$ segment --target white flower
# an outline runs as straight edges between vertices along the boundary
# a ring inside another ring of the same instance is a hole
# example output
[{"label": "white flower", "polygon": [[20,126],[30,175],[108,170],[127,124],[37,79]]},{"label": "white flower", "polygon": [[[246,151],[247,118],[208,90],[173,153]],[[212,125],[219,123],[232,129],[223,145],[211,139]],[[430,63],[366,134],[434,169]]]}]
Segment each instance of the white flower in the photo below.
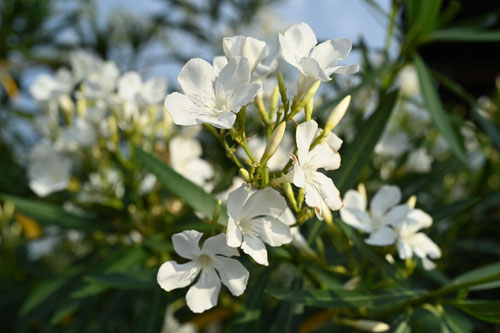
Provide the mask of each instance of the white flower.
[{"label": "white flower", "polygon": [[342,202],[339,191],[335,186],[332,180],[322,173],[316,170],[322,168],[326,170],[334,170],[340,167],[341,160],[338,151],[342,142],[335,134],[329,133],[326,141],[310,150],[311,145],[317,133],[318,125],[313,119],[297,126],[296,134],[297,156],[290,154],[293,159],[293,168],[291,174],[292,183],[296,186],[305,189],[305,201],[308,206],[314,208],[318,218],[322,220],[323,199],[331,210],[339,210],[342,206]]},{"label": "white flower", "polygon": [[343,221],[355,228],[370,234],[369,238],[364,241],[369,244],[381,246],[393,244],[396,238],[396,234],[392,227],[402,222],[410,211],[410,207],[406,204],[398,205],[401,199],[401,190],[396,186],[383,185],[377,192],[370,202],[370,213],[367,212],[367,204],[366,197],[358,191],[352,190],[347,191],[344,197],[344,207],[340,210],[340,214]]},{"label": "white flower", "polygon": [[416,150],[412,151],[409,155],[406,164],[406,170],[411,171],[418,173],[425,173],[430,172],[433,159],[433,157],[429,155],[424,147],[421,147]]},{"label": "white flower", "polygon": [[441,257],[441,252],[438,246],[425,234],[417,231],[423,228],[429,228],[432,224],[432,217],[420,209],[412,209],[406,216],[405,220],[393,224],[396,230],[397,236],[397,245],[398,253],[401,259],[411,258],[414,254],[420,258],[425,269],[431,269],[435,267],[435,264],[428,258],[435,259]]},{"label": "white flower", "polygon": [[189,322],[185,323],[180,323],[174,316],[174,311],[172,305],[168,305],[166,311],[161,332],[162,333],[197,333],[198,331],[197,327],[193,323]]},{"label": "white flower", "polygon": [[38,101],[42,102],[52,100],[57,100],[61,96],[70,93],[74,87],[74,81],[69,71],[65,69],[61,69],[57,71],[55,77],[47,74],[42,74],[38,76],[30,87],[30,92],[33,97]]},{"label": "white flower", "polygon": [[89,122],[82,118],[77,118],[71,126],[62,129],[60,135],[54,145],[57,149],[69,151],[76,151],[80,147],[85,147],[92,146],[96,142],[97,136],[94,128]]},{"label": "white flower", "polygon": [[374,150],[376,154],[391,157],[397,157],[406,152],[410,148],[409,139],[408,135],[404,132],[393,133],[386,131],[383,135],[381,139],[377,143]]},{"label": "white flower", "polygon": [[182,257],[191,260],[181,265],[173,261],[166,262],[159,268],[157,279],[160,287],[167,291],[188,286],[199,276],[197,282],[190,287],[186,295],[186,301],[188,306],[193,312],[200,313],[217,305],[218,296],[222,282],[235,297],[242,294],[246,288],[249,272],[240,262],[230,257],[239,255],[237,250],[226,245],[226,234],[221,234],[208,238],[200,249],[198,244],[203,234],[193,229],[172,235],[172,240],[175,251]]},{"label": "white flower", "polygon": [[277,65],[277,59],[275,58],[268,59],[269,53],[269,48],[266,42],[250,37],[240,35],[236,36],[223,38],[223,48],[225,56],[221,56],[214,58],[214,67],[217,73],[232,59],[238,57],[243,57],[248,60],[249,68],[253,80],[256,80],[268,74],[276,69]]},{"label": "white flower", "polygon": [[260,89],[260,85],[250,83],[250,72],[247,58],[237,57],[230,60],[228,64],[223,68],[217,77],[214,68],[207,62],[198,58],[189,60],[181,71],[178,78],[183,94],[176,92],[168,95],[165,100],[165,106],[172,117],[175,124],[185,126],[208,123],[218,128],[230,129],[236,118],[236,114],[245,105],[251,102]]},{"label": "white flower", "polygon": [[280,246],[284,244],[289,243],[292,239],[289,226],[281,221],[280,217],[287,207],[286,202],[282,196],[276,191],[270,188],[266,188],[255,192],[251,195],[246,183],[228,195],[227,208],[229,218],[227,228],[227,245],[233,247],[241,247],[244,252],[249,255],[258,263],[262,265],[268,265],[267,251],[264,242],[272,246]]},{"label": "white flower", "polygon": [[413,65],[407,65],[400,71],[398,80],[400,84],[400,89],[401,93],[405,96],[414,96],[420,94],[420,86],[418,77],[418,73]]},{"label": "white flower", "polygon": [[359,65],[339,66],[338,62],[345,59],[350,53],[352,46],[351,40],[345,39],[338,39],[328,40],[317,45],[317,40],[314,33],[308,24],[304,23],[300,23],[291,27],[283,34],[279,34],[279,39],[282,58],[287,62],[299,70],[298,96],[305,92],[318,80],[325,81],[329,81],[331,75],[335,73],[344,74],[355,74],[359,69]]},{"label": "white flower", "polygon": [[29,186],[37,195],[42,197],[54,192],[64,189],[68,186],[70,177],[71,162],[70,159],[60,153],[53,148],[49,141],[43,140],[32,149],[29,155],[29,164],[28,168]]},{"label": "white flower", "polygon": [[202,146],[196,139],[183,136],[176,136],[170,140],[169,146],[170,154],[170,162],[173,169],[194,183],[208,191],[212,189],[212,185],[207,181],[214,176],[214,172],[212,166],[207,162],[201,158],[202,152]]},{"label": "white flower", "polygon": [[167,89],[167,85],[165,80],[161,78],[152,78],[147,81],[143,82],[141,76],[136,72],[126,72],[118,79],[118,89],[117,96],[126,102],[134,102],[140,105],[155,105],[161,102],[166,94]]}]

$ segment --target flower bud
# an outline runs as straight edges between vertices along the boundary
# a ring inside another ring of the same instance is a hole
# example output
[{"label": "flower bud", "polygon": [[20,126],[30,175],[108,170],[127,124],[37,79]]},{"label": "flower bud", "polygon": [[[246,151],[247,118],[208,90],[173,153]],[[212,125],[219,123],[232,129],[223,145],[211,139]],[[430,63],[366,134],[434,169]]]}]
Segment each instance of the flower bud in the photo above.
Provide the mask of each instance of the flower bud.
[{"label": "flower bud", "polygon": [[239,176],[246,182],[250,182],[250,176],[247,170],[243,168],[240,168],[239,171]]},{"label": "flower bud", "polygon": [[327,133],[331,131],[336,127],[343,117],[349,105],[351,99],[351,95],[347,95],[339,104],[338,103],[332,111],[326,123],[324,130]]},{"label": "flower bud", "polygon": [[313,109],[314,107],[314,98],[311,98],[307,104],[306,103],[305,110],[305,121],[307,121],[311,120],[312,116]]},{"label": "flower bud", "polygon": [[296,114],[303,108],[307,105],[307,104],[315,95],[322,81],[318,80],[312,86],[306,93],[303,98],[293,109],[290,117],[292,117]]},{"label": "flower bud", "polygon": [[272,121],[272,115],[274,115],[274,112],[278,104],[278,100],[279,88],[277,85],[273,90],[273,91],[270,97],[270,101],[269,108],[270,111],[269,114]]},{"label": "flower bud", "polygon": [[341,324],[355,328],[362,331],[369,332],[384,332],[390,329],[390,327],[387,323],[377,321],[360,319],[359,320],[343,319],[338,319],[337,322]]},{"label": "flower bud", "polygon": [[411,209],[415,208],[416,203],[417,199],[418,198],[414,195],[412,195],[408,200],[407,205],[408,203],[408,205]]},{"label": "flower bud", "polygon": [[286,122],[284,121],[277,126],[271,135],[266,146],[264,153],[261,159],[261,164],[265,164],[273,155],[277,149],[282,140],[286,127]]},{"label": "flower bud", "polygon": [[286,88],[286,84],[284,79],[281,73],[279,71],[278,74],[278,80],[279,90],[281,97],[283,101],[287,100]]}]

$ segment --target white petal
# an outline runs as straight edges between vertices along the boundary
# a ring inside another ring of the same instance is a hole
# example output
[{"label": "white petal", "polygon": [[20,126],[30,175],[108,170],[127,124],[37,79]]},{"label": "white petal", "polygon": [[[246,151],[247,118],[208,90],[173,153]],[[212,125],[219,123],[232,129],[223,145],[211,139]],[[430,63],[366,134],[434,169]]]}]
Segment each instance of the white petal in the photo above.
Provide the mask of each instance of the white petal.
[{"label": "white petal", "polygon": [[256,237],[251,235],[245,234],[241,247],[243,251],[254,259],[258,263],[262,265],[268,266],[267,251],[264,243],[260,239]]},{"label": "white petal", "polygon": [[351,51],[352,47],[352,42],[347,39],[335,39],[333,40],[328,40],[315,46],[311,52],[310,57],[314,59],[319,63],[322,68],[326,68],[335,66],[339,61],[343,60],[348,56]]},{"label": "white petal", "polygon": [[341,66],[337,66],[329,68],[328,67],[327,74],[331,74],[330,75],[334,73],[337,74],[344,74],[349,75],[357,73],[359,71],[359,67],[358,63],[353,65]]},{"label": "white petal", "polygon": [[330,148],[334,150],[335,151],[339,151],[343,142],[338,136],[331,132],[327,134],[327,136],[324,142],[330,146]]},{"label": "white petal", "polygon": [[294,185],[300,188],[304,188],[306,184],[305,181],[305,175],[297,159],[294,155],[290,153],[291,158],[292,156],[293,162],[293,168],[291,172],[291,179]]},{"label": "white petal", "polygon": [[411,248],[408,243],[407,243],[401,239],[397,241],[397,246],[399,257],[404,260],[404,259],[413,257],[412,256],[412,252]]},{"label": "white petal", "polygon": [[328,73],[322,68],[320,66],[316,60],[311,58],[305,57],[299,60],[299,68],[304,75],[309,78],[311,78],[315,81],[318,80],[325,81],[329,81],[330,79]]},{"label": "white petal", "polygon": [[427,270],[431,270],[435,268],[436,266],[436,264],[432,261],[427,258],[421,258],[423,267]]},{"label": "white petal", "polygon": [[247,284],[249,276],[249,272],[239,261],[234,259],[217,256],[215,259],[215,265],[223,284],[228,287],[231,293],[235,296],[240,296],[245,291]]},{"label": "white petal", "polygon": [[338,210],[344,206],[341,199],[339,190],[335,186],[332,179],[323,174],[319,172],[313,172],[313,183],[320,193],[321,196],[331,210]]},{"label": "white petal", "polygon": [[243,84],[236,88],[233,94],[229,99],[228,104],[228,108],[232,111],[237,113],[245,105],[249,104],[254,98],[258,93],[261,88],[260,84]]},{"label": "white petal", "polygon": [[226,233],[227,235],[227,245],[235,248],[241,246],[242,238],[242,233],[239,226],[236,223],[233,219],[233,218],[229,217],[227,227]]},{"label": "white petal", "polygon": [[193,102],[185,95],[176,92],[167,95],[165,99],[164,105],[167,110],[171,116],[175,124],[183,126],[188,126],[197,124],[196,120],[191,111],[194,106]]},{"label": "white petal", "polygon": [[144,83],[141,93],[141,95],[145,103],[153,105],[159,103],[163,99],[166,94],[167,90],[167,83],[165,79],[159,78],[152,78]]},{"label": "white petal", "polygon": [[413,250],[418,257],[424,258],[428,256],[433,259],[441,258],[441,251],[437,245],[424,233],[418,233],[412,238],[412,243],[414,248]]},{"label": "white petal", "polygon": [[283,59],[290,64],[296,67],[299,67],[298,63],[301,58],[308,56],[311,50],[317,43],[316,36],[308,24],[302,22],[291,27],[283,34],[279,34],[279,38],[281,54]]},{"label": "white petal", "polygon": [[188,61],[181,70],[178,79],[180,85],[183,91],[187,95],[214,96],[214,90],[213,85],[215,78],[215,72],[212,66],[204,60],[199,58],[195,58]]},{"label": "white petal", "polygon": [[137,93],[141,90],[142,84],[142,79],[140,75],[136,72],[127,72],[122,75],[118,81],[118,96],[124,99],[129,100],[134,100]]},{"label": "white petal", "polygon": [[432,221],[433,221],[431,216],[420,209],[412,209],[408,214],[406,218],[406,222],[408,226],[408,228],[414,232],[415,232],[421,229],[430,227],[432,225]]},{"label": "white petal", "polygon": [[198,246],[199,241],[203,235],[203,234],[197,231],[193,230],[187,230],[180,233],[174,234],[172,237],[172,242],[175,250],[180,256],[184,258],[193,260],[199,256],[200,252],[199,245]]},{"label": "white petal", "polygon": [[341,164],[341,158],[339,153],[332,150],[328,144],[320,144],[315,147],[309,152],[307,164],[310,167],[317,169],[322,168],[326,170],[334,170],[339,168]]},{"label": "white petal", "polygon": [[[345,206],[340,211],[341,219],[346,223],[359,230],[366,232],[372,232],[372,222],[366,211],[354,208],[350,208]],[[346,200],[344,197],[344,205],[346,204]]]},{"label": "white petal", "polygon": [[268,52],[268,47],[265,42],[254,38],[238,35],[240,36],[228,37],[223,38],[223,46],[224,52],[228,59],[231,59],[235,57],[244,57],[248,59],[249,66],[251,73],[255,68],[255,67],[262,59]]},{"label": "white petal", "polygon": [[286,225],[290,226],[295,224],[296,223],[296,219],[294,214],[290,208],[288,207],[287,207],[284,212],[280,215],[278,219],[283,223]]},{"label": "white petal", "polygon": [[242,212],[242,216],[250,218],[250,219],[257,216],[266,216],[277,217],[281,215],[287,207],[286,201],[281,195],[280,193],[270,187],[260,190],[259,190],[252,194],[244,204]]},{"label": "white petal", "polygon": [[399,227],[405,220],[405,219],[410,211],[410,207],[406,204],[402,204],[391,208],[387,214],[383,217],[384,222],[389,225],[391,225],[395,227]]},{"label": "white petal", "polygon": [[157,277],[157,281],[161,288],[167,291],[170,291],[174,289],[181,288],[185,287],[192,283],[200,271],[200,267],[196,263],[192,261],[184,264],[178,264],[174,261],[168,261],[161,265],[158,272]]},{"label": "white petal", "polygon": [[261,217],[254,220],[256,223],[263,224],[259,235],[262,240],[268,244],[274,247],[279,246],[290,243],[292,239],[289,226],[283,223],[278,219],[268,216],[264,216],[266,217]]},{"label": "white petal", "polygon": [[240,221],[242,214],[242,210],[245,203],[250,193],[247,185],[244,182],[240,187],[230,192],[228,196],[227,203],[227,211],[229,216],[236,221]]},{"label": "white petal", "polygon": [[233,125],[236,119],[236,115],[234,113],[230,112],[226,112],[220,115],[210,114],[205,115],[207,116],[199,116],[197,120],[201,123],[207,122],[215,127],[222,129],[230,129]]},{"label": "white petal", "polygon": [[367,244],[379,246],[384,246],[394,244],[396,237],[396,235],[393,229],[388,227],[383,227],[378,230],[370,234],[369,239],[368,237],[365,241]]},{"label": "white petal", "polygon": [[381,216],[385,215],[389,208],[393,207],[400,202],[401,198],[401,191],[397,186],[385,185],[380,188],[372,199],[370,203],[370,207],[372,215],[377,216]]},{"label": "white petal", "polygon": [[357,209],[362,211],[366,211],[366,205],[367,207],[366,198],[363,196],[358,192],[354,190],[348,190],[344,197],[344,208],[348,208]]},{"label": "white petal", "polygon": [[321,195],[316,187],[310,183],[306,183],[305,190],[305,201],[308,206],[314,209],[317,216],[321,221],[322,219],[321,214],[323,206],[323,200],[321,196]]},{"label": "white petal", "polygon": [[227,240],[225,234],[218,234],[218,235],[210,237],[205,241],[202,247],[202,251],[208,253],[215,255],[223,255],[228,257],[235,256],[239,256],[238,252],[235,248],[227,246]]},{"label": "white petal", "polygon": [[219,75],[216,80],[216,87],[219,82],[227,96],[230,96],[237,88],[250,82],[250,73],[248,61],[246,58],[240,57],[235,57],[237,58],[230,59],[228,63],[221,71]]},{"label": "white petal", "polygon": [[228,61],[226,57],[227,56],[215,56],[213,60],[213,67],[216,74],[218,76],[223,67],[227,65]]},{"label": "white petal", "polygon": [[310,147],[317,131],[318,125],[314,120],[311,120],[300,124],[297,126],[296,133],[297,155],[300,164],[302,165],[306,162]]},{"label": "white petal", "polygon": [[214,268],[207,268],[202,271],[196,284],[189,289],[186,295],[186,301],[189,308],[196,313],[200,313],[217,305],[218,297],[220,291],[221,283]]}]

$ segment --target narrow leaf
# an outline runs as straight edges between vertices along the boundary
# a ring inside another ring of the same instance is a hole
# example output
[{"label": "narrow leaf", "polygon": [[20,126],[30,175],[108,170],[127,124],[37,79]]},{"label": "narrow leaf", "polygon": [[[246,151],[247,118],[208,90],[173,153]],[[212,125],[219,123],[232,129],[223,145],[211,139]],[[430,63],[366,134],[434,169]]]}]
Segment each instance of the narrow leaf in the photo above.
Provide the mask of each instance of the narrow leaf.
[{"label": "narrow leaf", "polygon": [[[147,169],[157,176],[159,181],[171,192],[185,201],[185,203],[195,210],[210,218],[213,215],[217,206],[217,200],[201,188],[184,177],[175,171],[168,165],[160,160],[156,157],[136,147],[137,155]],[[227,224],[227,214],[225,209],[222,209],[219,219],[219,223],[223,224]]]},{"label": "narrow leaf", "polygon": [[465,156],[463,144],[457,131],[443,107],[440,98],[436,89],[434,86],[430,72],[420,56],[416,55],[414,57],[415,66],[417,70],[421,89],[424,97],[427,108],[429,111],[434,123],[439,131],[450,147],[452,151],[461,161],[465,163]]}]

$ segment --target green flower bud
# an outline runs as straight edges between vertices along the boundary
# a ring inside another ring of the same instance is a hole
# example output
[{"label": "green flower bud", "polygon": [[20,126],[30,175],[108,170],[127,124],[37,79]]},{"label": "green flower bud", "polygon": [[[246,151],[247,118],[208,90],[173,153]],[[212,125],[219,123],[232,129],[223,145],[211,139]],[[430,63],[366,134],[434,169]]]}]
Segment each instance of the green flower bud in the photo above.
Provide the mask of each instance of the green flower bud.
[{"label": "green flower bud", "polygon": [[351,97],[352,96],[348,95],[338,104],[335,107],[332,111],[327,121],[324,129],[325,133],[329,133],[331,131],[336,127],[343,117],[350,103]]}]

